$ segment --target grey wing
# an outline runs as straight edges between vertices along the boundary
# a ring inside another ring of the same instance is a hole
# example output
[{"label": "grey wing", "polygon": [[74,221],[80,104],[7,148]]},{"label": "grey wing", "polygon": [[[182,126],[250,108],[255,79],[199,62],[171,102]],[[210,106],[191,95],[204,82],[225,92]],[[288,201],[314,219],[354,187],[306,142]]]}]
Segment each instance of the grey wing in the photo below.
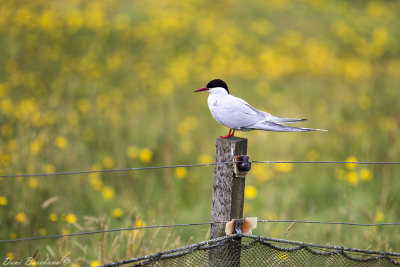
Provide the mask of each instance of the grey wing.
[{"label": "grey wing", "polygon": [[265,120],[267,114],[252,107],[248,103],[241,99],[235,97],[231,95],[227,95],[219,100],[217,102],[211,109],[211,112],[214,118],[220,123],[230,128],[235,129],[245,128],[248,126],[256,124]]},{"label": "grey wing", "polygon": [[290,118],[286,118],[270,115],[270,121],[280,124],[282,123],[284,124],[298,122],[305,121],[308,119],[300,119]]},{"label": "grey wing", "polygon": [[308,120],[306,119],[287,118],[272,115],[269,113],[262,111],[256,109],[245,102],[245,104],[255,112],[259,113],[260,115],[262,114],[265,118],[266,121],[270,121],[279,124],[283,124],[299,122]]},{"label": "grey wing", "polygon": [[319,129],[307,128],[293,127],[279,124],[269,121],[264,121],[245,128],[249,129],[260,130],[270,131],[287,132],[297,132],[314,131],[318,130],[319,131],[327,131],[325,130]]}]

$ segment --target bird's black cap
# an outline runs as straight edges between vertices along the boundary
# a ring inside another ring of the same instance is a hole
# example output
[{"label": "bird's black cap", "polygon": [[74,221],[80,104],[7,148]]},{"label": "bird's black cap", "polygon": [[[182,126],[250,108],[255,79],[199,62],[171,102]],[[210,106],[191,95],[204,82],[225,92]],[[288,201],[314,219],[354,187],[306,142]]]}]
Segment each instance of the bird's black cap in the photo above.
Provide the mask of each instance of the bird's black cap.
[{"label": "bird's black cap", "polygon": [[227,84],[223,81],[220,79],[216,79],[212,80],[208,83],[206,87],[209,88],[213,88],[220,87],[225,88],[229,95],[229,90]]}]

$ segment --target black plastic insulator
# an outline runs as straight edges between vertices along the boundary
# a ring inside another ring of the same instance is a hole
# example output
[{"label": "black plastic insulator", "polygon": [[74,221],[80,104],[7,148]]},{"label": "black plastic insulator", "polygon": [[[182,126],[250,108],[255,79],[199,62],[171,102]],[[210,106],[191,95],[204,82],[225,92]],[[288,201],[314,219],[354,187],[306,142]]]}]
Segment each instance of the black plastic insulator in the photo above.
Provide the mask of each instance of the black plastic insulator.
[{"label": "black plastic insulator", "polygon": [[241,157],[241,161],[239,162],[237,162],[237,169],[240,171],[246,172],[250,171],[251,167],[251,162],[249,160],[249,156],[245,155]]}]

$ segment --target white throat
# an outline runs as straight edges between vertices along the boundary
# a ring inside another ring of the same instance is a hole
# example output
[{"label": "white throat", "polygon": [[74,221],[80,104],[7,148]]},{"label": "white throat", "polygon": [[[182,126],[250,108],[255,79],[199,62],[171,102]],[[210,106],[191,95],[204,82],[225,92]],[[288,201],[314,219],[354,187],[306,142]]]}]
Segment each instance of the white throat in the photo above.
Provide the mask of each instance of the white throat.
[{"label": "white throat", "polygon": [[218,101],[222,98],[229,95],[225,88],[221,87],[217,87],[213,88],[210,88],[209,91],[210,94],[209,95],[207,101],[209,108],[214,118],[218,121],[218,119],[214,116],[213,111],[215,107],[216,106],[218,105]]},{"label": "white throat", "polygon": [[227,95],[228,93],[225,88],[221,87],[214,87],[216,88],[211,88],[209,89],[209,93],[212,95]]}]

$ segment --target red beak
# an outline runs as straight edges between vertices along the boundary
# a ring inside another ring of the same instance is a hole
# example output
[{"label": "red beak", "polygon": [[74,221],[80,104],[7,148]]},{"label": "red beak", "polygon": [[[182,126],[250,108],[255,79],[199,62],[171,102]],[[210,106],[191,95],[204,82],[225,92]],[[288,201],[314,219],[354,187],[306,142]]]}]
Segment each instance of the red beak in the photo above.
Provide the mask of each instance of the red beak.
[{"label": "red beak", "polygon": [[204,87],[205,88],[201,88],[199,89],[194,91],[194,92],[198,92],[210,90],[208,88]]}]

